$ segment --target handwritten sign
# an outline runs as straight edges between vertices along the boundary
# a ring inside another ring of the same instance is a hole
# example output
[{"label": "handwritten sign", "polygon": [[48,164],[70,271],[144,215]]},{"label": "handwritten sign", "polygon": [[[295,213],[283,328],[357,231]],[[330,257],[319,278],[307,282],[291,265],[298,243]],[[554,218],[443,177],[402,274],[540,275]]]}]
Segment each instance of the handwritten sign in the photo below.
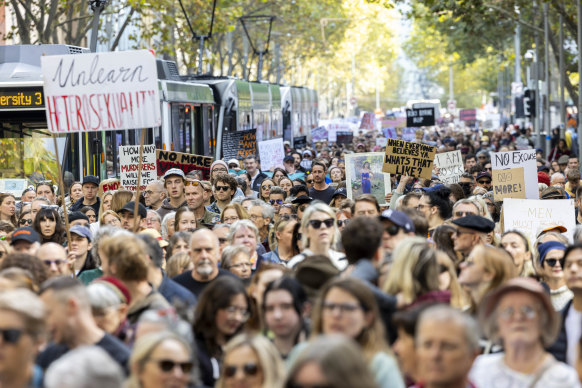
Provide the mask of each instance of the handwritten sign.
[{"label": "handwritten sign", "polygon": [[567,231],[564,235],[572,242],[573,240],[573,234],[576,225],[575,220],[574,199],[552,200],[540,200],[522,199],[506,198],[503,203],[504,223],[504,231],[514,230],[516,229],[524,233],[529,239],[533,246],[538,233],[546,227],[558,225],[566,227]]},{"label": "handwritten sign", "polygon": [[424,108],[420,108],[406,109],[407,123],[406,127],[414,127],[431,126],[435,124],[435,109],[426,107]]},{"label": "handwritten sign", "polygon": [[273,168],[283,165],[283,159],[285,155],[284,151],[283,142],[281,138],[263,141],[258,143],[259,153],[260,159],[261,169],[269,171]]},{"label": "handwritten sign", "polygon": [[342,131],[338,131],[337,133],[336,131],[336,142],[338,145],[341,144],[351,144],[353,141],[353,132]]},{"label": "handwritten sign", "polygon": [[387,127],[389,128],[383,128],[383,132],[385,137],[387,138],[398,139],[398,135],[396,129],[392,127]]},{"label": "handwritten sign", "polygon": [[365,112],[360,123],[360,129],[374,130],[376,127],[376,117],[375,113],[371,112]]},{"label": "handwritten sign", "polygon": [[250,130],[230,132],[223,132],[222,145],[222,154],[224,159],[227,160],[234,159],[241,160],[250,155],[256,155],[257,151],[257,129],[250,129]]},{"label": "handwritten sign", "polygon": [[44,80],[44,87],[47,123],[49,131],[53,133],[64,133],[156,127],[161,125],[160,101],[158,89],[157,70],[154,54],[146,50],[137,51],[105,52],[87,54],[41,56],[41,67]]},{"label": "handwritten sign", "polygon": [[436,154],[435,157],[434,164],[439,170],[438,176],[440,181],[445,184],[458,183],[460,178],[464,171],[464,167],[460,150],[456,150],[449,152]]},{"label": "handwritten sign", "polygon": [[98,194],[101,199],[103,193],[105,193],[109,191],[113,191],[121,189],[120,188],[120,180],[116,178],[110,178],[101,181],[99,187]]},{"label": "handwritten sign", "polygon": [[293,140],[293,144],[295,149],[304,149],[307,145],[307,136],[301,136],[297,137],[294,137]]},{"label": "handwritten sign", "polygon": [[492,186],[495,201],[501,201],[507,198],[516,198],[525,199],[524,167],[509,169],[501,170],[492,170]]},{"label": "handwritten sign", "polygon": [[382,171],[390,174],[405,175],[430,179],[432,176],[433,163],[436,152],[436,147],[420,143],[409,142],[401,140],[392,139],[388,139],[387,142]]},{"label": "handwritten sign", "polygon": [[403,128],[402,131],[402,140],[408,141],[412,141],[416,139],[416,129],[414,128]]},{"label": "handwritten sign", "polygon": [[492,153],[491,159],[492,169],[495,170],[499,170],[523,167],[524,172],[525,190],[525,198],[530,199],[538,199],[539,195],[537,174],[536,153],[536,149],[529,149],[531,150],[508,151],[506,152]]},{"label": "handwritten sign", "polygon": [[[137,191],[137,186],[140,158],[140,146],[120,146],[119,149],[120,176],[121,180],[121,184],[126,190]],[[142,161],[141,159],[142,166],[140,184],[140,190],[144,190],[149,183],[157,178],[156,154],[155,145],[143,145]]]},{"label": "handwritten sign", "polygon": [[168,151],[158,149],[156,152],[157,170],[158,176],[163,176],[168,169],[175,168],[181,169],[186,174],[191,171],[199,170],[202,171],[205,180],[209,179],[210,173],[210,167],[213,161],[212,157]]}]

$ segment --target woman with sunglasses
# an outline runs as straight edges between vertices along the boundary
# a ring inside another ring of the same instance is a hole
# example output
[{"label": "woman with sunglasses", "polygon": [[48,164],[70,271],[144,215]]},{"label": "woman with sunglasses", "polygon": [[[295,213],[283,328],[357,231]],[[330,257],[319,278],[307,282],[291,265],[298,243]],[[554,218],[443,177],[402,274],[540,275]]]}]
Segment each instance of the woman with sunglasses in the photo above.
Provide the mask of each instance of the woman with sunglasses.
[{"label": "woman with sunglasses", "polygon": [[269,232],[269,244],[271,251],[263,255],[265,260],[269,262],[285,264],[292,258],[298,254],[294,249],[292,244],[294,227],[297,223],[297,217],[284,217],[280,216],[278,220]]},{"label": "woman with sunglasses", "polygon": [[33,228],[41,237],[41,244],[49,242],[54,242],[61,245],[65,240],[65,232],[61,218],[57,210],[50,208],[41,208],[37,214],[33,223]]},{"label": "woman with sunglasses", "polygon": [[32,213],[33,212],[29,209],[22,212],[21,213],[18,222],[17,227],[21,227],[32,226],[34,219]]},{"label": "woman with sunglasses", "polygon": [[568,289],[564,275],[563,268],[563,257],[567,246],[561,242],[555,241],[549,241],[538,245],[538,259],[535,266],[536,271],[542,282],[547,285],[550,291],[551,302],[556,311],[560,311],[573,297],[572,291]]},{"label": "woman with sunglasses", "polygon": [[129,363],[131,374],[126,384],[126,388],[184,388],[189,387],[195,374],[192,351],[189,343],[181,337],[173,333],[165,331],[145,335],[137,340],[134,346]]},{"label": "woman with sunglasses", "polygon": [[262,181],[260,185],[260,190],[259,195],[260,199],[261,199],[266,202],[269,203],[269,197],[271,188],[276,185],[272,179],[267,178]]},{"label": "woman with sunglasses", "polygon": [[208,285],[201,294],[195,309],[193,328],[198,355],[202,383],[207,386],[213,387],[217,379],[223,372],[222,362],[224,354],[223,350],[227,342],[233,337],[241,332],[245,323],[249,317],[249,309],[250,301],[242,281],[233,276],[221,276]]},{"label": "woman with sunglasses", "polygon": [[223,373],[217,383],[215,388],[266,388],[279,387],[284,378],[285,372],[284,365],[273,344],[267,339],[260,335],[241,334],[230,340],[225,349]]},{"label": "woman with sunglasses", "polygon": [[332,249],[339,240],[339,231],[337,227],[335,211],[327,205],[321,202],[317,202],[307,207],[301,219],[301,247],[303,247],[303,251],[288,262],[288,267],[293,268],[307,257],[314,255],[322,255],[327,256],[340,271],[347,267],[347,261],[344,254]]},{"label": "woman with sunglasses", "polygon": [[17,225],[16,214],[16,203],[14,195],[7,193],[0,193],[0,221],[5,221],[9,222],[15,226]]},{"label": "woman with sunglasses", "polygon": [[[385,339],[386,335],[373,292],[362,282],[353,278],[331,280],[321,290],[321,296],[316,303],[312,315],[313,323],[311,337],[313,339],[320,335],[340,335],[353,340],[358,344],[377,385],[382,388],[393,388],[404,387],[404,383],[396,362]],[[298,351],[306,346],[301,344],[293,352],[291,358]]]}]

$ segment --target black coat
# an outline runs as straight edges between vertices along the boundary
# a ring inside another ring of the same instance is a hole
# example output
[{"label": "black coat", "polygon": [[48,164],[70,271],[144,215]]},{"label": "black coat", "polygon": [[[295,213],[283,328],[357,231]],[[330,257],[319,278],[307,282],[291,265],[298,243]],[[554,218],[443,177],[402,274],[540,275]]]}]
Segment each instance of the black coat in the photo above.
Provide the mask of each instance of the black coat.
[{"label": "black coat", "polygon": [[571,299],[566,305],[560,312],[561,318],[561,325],[560,330],[558,336],[553,344],[547,348],[547,351],[551,353],[557,360],[566,363],[566,358],[568,346],[568,341],[566,331],[565,323],[568,312],[572,303]]}]

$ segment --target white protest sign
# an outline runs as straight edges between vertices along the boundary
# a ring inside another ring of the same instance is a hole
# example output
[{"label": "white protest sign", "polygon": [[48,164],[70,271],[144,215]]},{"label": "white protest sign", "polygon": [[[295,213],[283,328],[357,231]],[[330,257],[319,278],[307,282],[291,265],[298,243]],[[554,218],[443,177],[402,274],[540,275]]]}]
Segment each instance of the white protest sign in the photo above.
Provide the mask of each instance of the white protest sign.
[{"label": "white protest sign", "polygon": [[498,170],[523,167],[524,171],[525,193],[527,199],[539,199],[539,194],[537,172],[536,153],[536,149],[531,149],[527,150],[511,151],[497,153],[493,152],[491,158],[492,170]]},{"label": "white protest sign", "polygon": [[437,153],[435,156],[434,164],[439,170],[438,178],[442,183],[447,184],[458,183],[464,171],[464,167],[461,152],[460,150],[456,150],[444,153]]},{"label": "white protest sign", "polygon": [[[140,146],[119,146],[119,153],[120,173],[121,185],[126,189],[132,191],[137,191],[137,180],[139,168],[139,150]],[[143,148],[141,177],[140,182],[140,191],[144,191],[147,185],[157,178],[156,150],[154,145],[144,145]]]},{"label": "white protest sign", "polygon": [[277,139],[275,139],[258,142],[258,146],[260,159],[261,169],[264,170],[270,170],[275,167],[283,165],[283,160],[285,155],[284,150],[283,141],[282,137]]},{"label": "white protest sign", "polygon": [[41,65],[44,81],[44,87],[47,123],[49,131],[53,133],[64,133],[143,128],[161,126],[161,118],[156,63],[154,55],[145,49],[140,51],[106,52],[85,54],[45,56],[41,56]]},{"label": "white protest sign", "polygon": [[387,143],[387,138],[383,137],[380,137],[376,138],[376,145],[380,147],[386,147]]},{"label": "white protest sign", "polygon": [[546,227],[559,225],[564,227],[568,230],[564,234],[572,243],[573,239],[573,233],[576,226],[574,206],[574,199],[550,200],[537,200],[525,199],[505,198],[503,202],[504,231],[514,230],[518,230],[524,233],[529,239],[533,246],[538,233]]}]

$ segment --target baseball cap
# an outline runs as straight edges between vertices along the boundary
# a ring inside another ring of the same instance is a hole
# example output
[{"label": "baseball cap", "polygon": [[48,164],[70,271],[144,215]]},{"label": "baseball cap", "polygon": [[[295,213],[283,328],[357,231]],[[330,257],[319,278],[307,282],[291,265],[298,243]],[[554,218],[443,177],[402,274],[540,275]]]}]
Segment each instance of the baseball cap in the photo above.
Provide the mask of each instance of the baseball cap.
[{"label": "baseball cap", "polygon": [[[131,213],[133,216],[135,207],[135,201],[130,201],[124,205],[120,211],[120,212],[127,211]],[[139,203],[138,204],[138,215],[142,218],[147,218],[147,210],[143,204]]]},{"label": "baseball cap", "polygon": [[407,233],[414,233],[415,231],[414,224],[410,217],[403,212],[395,210],[389,209],[382,212],[380,216],[381,221],[383,219],[388,220],[400,227]]},{"label": "baseball cap", "polygon": [[476,180],[478,180],[485,177],[490,179],[492,178],[490,173],[485,171],[481,171],[477,176]]},{"label": "baseball cap", "polygon": [[19,241],[25,241],[30,243],[39,242],[40,244],[40,236],[33,228],[29,227],[22,227],[15,230],[12,235],[10,244],[13,245]]},{"label": "baseball cap", "polygon": [[332,199],[339,195],[341,195],[347,198],[347,192],[346,188],[342,188],[344,187],[336,189],[332,196]]},{"label": "baseball cap", "polygon": [[313,200],[314,199],[308,196],[302,195],[300,196],[299,196],[292,201],[292,204],[298,205],[307,203],[311,203]]},{"label": "baseball cap", "polygon": [[238,160],[233,158],[234,159],[230,159],[227,164],[228,164],[229,167],[231,164],[235,164],[238,167],[240,167],[240,164]]},{"label": "baseball cap", "polygon": [[161,235],[158,231],[152,228],[147,228],[138,233],[139,234],[148,235],[152,237],[157,240],[161,248],[167,247],[169,245],[168,241],[164,240]]},{"label": "baseball cap", "polygon": [[91,242],[93,238],[91,230],[87,227],[80,225],[75,225],[70,228],[70,232],[71,234],[75,234],[86,238]]},{"label": "baseball cap", "polygon": [[170,176],[175,175],[182,177],[184,179],[185,179],[185,175],[183,171],[177,168],[172,168],[168,170],[167,170],[163,177],[165,179]]},{"label": "baseball cap", "polygon": [[99,186],[100,181],[98,177],[91,175],[87,176],[86,176],[83,178],[82,185],[89,184],[93,184],[97,186]]},{"label": "baseball cap", "polygon": [[73,211],[68,214],[69,223],[77,220],[85,220],[88,222],[89,222],[89,218],[83,213],[79,211]]},{"label": "baseball cap", "polygon": [[283,162],[286,163],[294,163],[295,161],[294,157],[290,155],[288,155],[284,157]]}]

